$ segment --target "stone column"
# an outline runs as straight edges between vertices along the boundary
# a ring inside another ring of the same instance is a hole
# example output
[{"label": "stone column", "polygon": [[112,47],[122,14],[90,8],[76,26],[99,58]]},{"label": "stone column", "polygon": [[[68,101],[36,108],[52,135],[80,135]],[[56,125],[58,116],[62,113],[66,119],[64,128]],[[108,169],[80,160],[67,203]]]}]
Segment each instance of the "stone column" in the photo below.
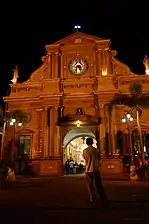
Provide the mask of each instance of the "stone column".
[{"label": "stone column", "polygon": [[48,117],[48,108],[44,108],[44,148],[43,155],[44,157],[48,157],[49,155],[48,151],[49,143],[49,132]]},{"label": "stone column", "polygon": [[105,122],[105,116],[104,109],[104,105],[100,105],[100,116],[101,120],[100,129],[100,148],[101,156],[105,156],[106,152],[105,151],[105,143],[104,145],[105,142],[105,137],[106,133],[105,129],[106,131]]},{"label": "stone column", "polygon": [[58,108],[54,108],[54,123],[55,127],[53,131],[54,131],[54,157],[60,157],[60,127],[58,125],[59,113]]},{"label": "stone column", "polygon": [[49,151],[49,156],[52,157],[54,153],[54,131],[53,133],[54,127],[54,109],[52,108],[50,108],[49,113],[50,113],[49,118],[50,123],[49,121],[50,125],[49,123],[50,127],[50,133],[49,140],[50,138]]}]

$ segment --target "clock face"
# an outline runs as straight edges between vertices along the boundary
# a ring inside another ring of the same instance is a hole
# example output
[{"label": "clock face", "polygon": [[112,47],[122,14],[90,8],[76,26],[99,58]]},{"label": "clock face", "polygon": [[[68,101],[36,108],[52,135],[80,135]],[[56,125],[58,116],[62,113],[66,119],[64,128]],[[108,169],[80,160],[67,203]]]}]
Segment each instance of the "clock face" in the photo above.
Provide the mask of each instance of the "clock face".
[{"label": "clock face", "polygon": [[78,58],[79,59],[75,59],[70,62],[69,67],[70,72],[75,75],[80,75],[84,74],[87,70],[88,69],[88,65],[86,60]]}]

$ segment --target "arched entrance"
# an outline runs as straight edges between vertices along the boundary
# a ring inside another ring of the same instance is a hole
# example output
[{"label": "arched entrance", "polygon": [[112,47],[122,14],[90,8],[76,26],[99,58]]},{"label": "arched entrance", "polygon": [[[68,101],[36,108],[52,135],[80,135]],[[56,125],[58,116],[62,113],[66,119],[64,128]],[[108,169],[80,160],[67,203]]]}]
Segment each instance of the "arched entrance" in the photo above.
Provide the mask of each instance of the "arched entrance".
[{"label": "arched entrance", "polygon": [[93,146],[96,147],[97,147],[97,141],[94,133],[88,129],[82,128],[74,128],[65,135],[63,142],[63,164],[66,164],[68,160],[69,161],[73,161],[71,162],[75,165],[76,163],[76,167],[79,165],[85,166],[85,162],[82,155],[84,149],[87,147],[86,142],[86,138],[88,137],[92,137],[94,142]]}]

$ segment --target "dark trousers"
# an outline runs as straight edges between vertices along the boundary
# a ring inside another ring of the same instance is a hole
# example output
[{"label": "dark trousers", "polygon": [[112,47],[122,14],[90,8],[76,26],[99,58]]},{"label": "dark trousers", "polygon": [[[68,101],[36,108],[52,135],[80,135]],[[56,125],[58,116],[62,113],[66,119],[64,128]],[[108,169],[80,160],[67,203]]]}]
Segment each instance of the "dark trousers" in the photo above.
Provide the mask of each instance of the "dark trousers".
[{"label": "dark trousers", "polygon": [[95,196],[95,189],[96,187],[97,192],[99,195],[102,201],[103,201],[107,200],[104,190],[102,183],[101,176],[100,177],[100,172],[87,172],[86,175],[87,184],[90,196],[90,197],[94,198]]}]

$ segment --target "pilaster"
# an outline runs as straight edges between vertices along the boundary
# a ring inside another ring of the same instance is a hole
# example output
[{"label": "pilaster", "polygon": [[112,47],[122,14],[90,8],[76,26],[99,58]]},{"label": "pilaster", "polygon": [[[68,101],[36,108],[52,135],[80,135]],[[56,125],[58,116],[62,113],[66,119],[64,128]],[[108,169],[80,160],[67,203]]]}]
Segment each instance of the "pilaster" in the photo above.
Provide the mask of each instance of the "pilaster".
[{"label": "pilaster", "polygon": [[60,155],[60,127],[57,125],[59,117],[59,112],[57,107],[55,108],[54,109],[54,122],[55,126],[54,131],[54,157],[59,157]]},{"label": "pilaster", "polygon": [[49,132],[48,117],[48,108],[44,108],[44,146],[43,155],[44,157],[48,157],[49,155],[48,149],[49,145]]},{"label": "pilaster", "polygon": [[64,57],[63,53],[61,53],[60,58],[60,76],[62,77],[59,77],[63,79],[64,77]]},{"label": "pilaster", "polygon": [[54,128],[54,108],[50,108],[49,114],[50,112],[49,116],[49,120],[50,122],[49,123],[50,127],[49,140],[50,138],[49,151],[49,156],[52,157],[54,153],[54,130],[53,132]]},{"label": "pilaster", "polygon": [[63,78],[65,79],[67,76],[67,65],[66,67],[67,63],[67,58],[66,54],[63,58],[63,66],[62,64],[63,68]]},{"label": "pilaster", "polygon": [[102,63],[103,61],[102,66],[102,71],[105,71],[106,69],[106,59],[105,50],[103,50],[102,53]]},{"label": "pilaster", "polygon": [[52,78],[55,78],[55,54],[53,52],[51,56],[52,62]]},{"label": "pilaster", "polygon": [[38,127],[37,125],[38,135],[38,142],[36,152],[37,157],[42,157],[43,153],[44,141],[44,136],[43,132],[44,134],[43,130],[44,124],[43,113],[43,109],[38,109],[36,110],[37,112],[37,121]]},{"label": "pilaster", "polygon": [[59,68],[58,70],[59,65],[59,61],[58,56],[59,58],[59,52],[55,52],[54,57],[55,73],[55,75],[54,73],[55,78],[59,78]]},{"label": "pilaster", "polygon": [[52,77],[52,53],[48,53],[49,59],[48,57],[49,67],[49,76],[51,80]]},{"label": "pilaster", "polygon": [[99,70],[99,74],[102,74],[102,51],[103,50],[99,49],[98,56]]},{"label": "pilaster", "polygon": [[117,146],[117,142],[116,138],[117,134],[117,127],[115,123],[116,119],[115,115],[116,117],[116,111],[115,110],[117,109],[113,108],[112,119],[111,123],[112,121],[112,128],[111,126],[112,131],[111,136],[112,134],[112,140],[113,148],[112,146],[113,151],[112,154],[118,156],[116,155],[120,155],[119,154]]},{"label": "pilaster", "polygon": [[109,156],[113,156],[113,143],[114,145],[113,140],[113,110],[111,115],[108,114],[108,149],[109,151],[108,152]]},{"label": "pilaster", "polygon": [[100,105],[100,115],[101,119],[100,130],[100,152],[102,153],[100,153],[102,157],[105,156],[106,153],[105,148],[105,143],[104,145],[106,132],[105,121],[105,116],[104,109],[104,105],[102,105],[104,104]]}]

